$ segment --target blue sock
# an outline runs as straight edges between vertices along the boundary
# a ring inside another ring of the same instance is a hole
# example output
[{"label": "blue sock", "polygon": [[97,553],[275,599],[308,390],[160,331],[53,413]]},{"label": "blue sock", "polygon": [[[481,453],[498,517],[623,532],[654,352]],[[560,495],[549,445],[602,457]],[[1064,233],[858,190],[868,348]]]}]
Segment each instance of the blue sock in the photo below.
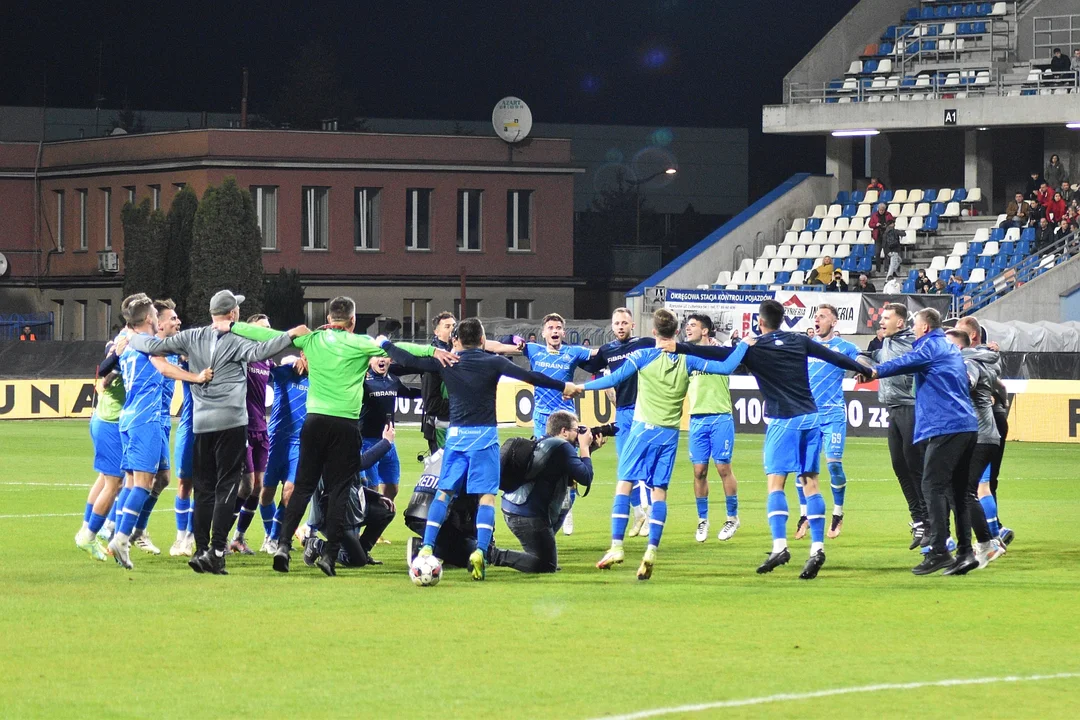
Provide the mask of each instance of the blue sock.
[{"label": "blue sock", "polygon": [[641,506],[640,482],[635,482],[632,486],[629,496],[630,499],[629,506],[636,508]]},{"label": "blue sock", "polygon": [[130,491],[130,489],[126,487],[122,487],[114,504],[113,510],[110,514],[109,520],[118,525],[121,519],[120,515],[125,506],[127,497]]},{"label": "blue sock", "polygon": [[117,530],[118,534],[130,535],[133,531],[144,504],[149,496],[149,491],[143,488],[136,486],[131,489],[128,493]]},{"label": "blue sock", "polygon": [[995,498],[991,495],[987,495],[978,499],[982,506],[992,537],[995,538],[999,537],[1000,527],[997,516],[997,506]]},{"label": "blue sock", "polygon": [[259,506],[260,515],[264,526],[264,531],[267,536],[271,536],[273,523],[276,511],[276,504],[271,501],[270,503],[265,505],[261,504]]},{"label": "blue sock", "polygon": [[798,477],[796,479],[796,485],[801,516],[805,516],[807,514],[806,505],[807,505],[806,498],[802,484]]},{"label": "blue sock", "polygon": [[[830,476],[831,487],[834,506],[834,514],[841,515],[844,503],[846,488],[846,476],[841,461],[831,461],[827,463]],[[835,512],[839,508],[841,512]]]},{"label": "blue sock", "polygon": [[434,547],[435,542],[442,524],[445,520],[447,513],[448,505],[447,500],[440,499],[440,495],[438,492],[435,498],[429,507],[426,527],[425,528],[423,545]]},{"label": "blue sock", "polygon": [[649,539],[648,544],[655,547],[659,546],[667,516],[667,504],[666,500],[655,500],[651,506],[651,512],[649,524]]},{"label": "blue sock", "polygon": [[92,515],[93,515],[93,503],[87,502],[85,507],[84,516],[84,522],[89,523]]},{"label": "blue sock", "polygon": [[485,553],[491,543],[494,528],[495,516],[495,509],[493,505],[480,504],[477,509],[476,520],[477,542],[477,549]]},{"label": "blue sock", "polygon": [[258,496],[254,494],[245,499],[240,510],[236,526],[238,535],[245,535],[254,517],[256,508],[258,504]]},{"label": "blue sock", "polygon": [[826,520],[825,516],[826,508],[824,498],[819,492],[807,497],[807,515],[810,531],[811,541],[815,543],[823,543],[825,535],[825,524]]},{"label": "blue sock", "polygon": [[[626,527],[628,523],[631,499],[631,496],[627,495],[616,494],[613,501],[612,518],[612,538],[613,542],[623,542],[625,535]],[[631,495],[634,494],[632,490]]]},{"label": "blue sock", "polygon": [[697,513],[700,520],[708,519],[708,511],[709,509],[708,496],[700,498],[696,498]]},{"label": "blue sock", "polygon": [[569,501],[570,509],[572,509],[577,497],[577,490],[576,486],[571,486],[569,490]]},{"label": "blue sock", "polygon": [[783,491],[774,491],[769,493],[767,500],[767,516],[773,540],[786,540],[786,524],[788,516],[788,505],[786,497]]},{"label": "blue sock", "polygon": [[151,492],[146,499],[135,525],[135,529],[145,530],[147,526],[151,514],[158,500],[159,496]]},{"label": "blue sock", "polygon": [[177,532],[183,532],[187,531],[188,517],[191,511],[191,503],[190,498],[186,499],[177,496],[174,501],[174,507]]},{"label": "blue sock", "polygon": [[189,534],[193,532],[193,519],[195,506],[195,502],[193,496],[190,499],[189,512],[187,513],[186,530]]},{"label": "blue sock", "polygon": [[106,520],[106,516],[92,513],[88,522],[89,524],[89,530],[96,535],[101,529],[103,527]]},{"label": "blue sock", "polygon": [[285,505],[283,501],[277,505],[273,516],[270,533],[271,538],[277,542],[280,538],[280,534],[283,517],[285,510]]},{"label": "blue sock", "polygon": [[738,500],[737,495],[730,495],[725,497],[727,517],[737,517],[738,513]]}]

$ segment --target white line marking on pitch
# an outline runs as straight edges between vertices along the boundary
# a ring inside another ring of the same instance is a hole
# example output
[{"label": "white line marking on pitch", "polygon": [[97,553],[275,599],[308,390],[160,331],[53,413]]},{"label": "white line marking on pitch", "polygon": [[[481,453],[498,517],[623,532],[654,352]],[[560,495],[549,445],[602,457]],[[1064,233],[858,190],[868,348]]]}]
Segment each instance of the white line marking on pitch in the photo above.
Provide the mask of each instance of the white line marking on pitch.
[{"label": "white line marking on pitch", "polygon": [[[0,515],[0,519],[33,519],[42,518],[65,517],[83,517],[84,513],[51,513],[49,514],[14,514]],[[153,512],[158,513],[167,512],[171,513],[175,512],[174,508],[156,508]]]},{"label": "white line marking on pitch", "polygon": [[602,720],[638,720],[672,714],[698,712],[708,710],[759,705],[780,702],[797,701],[842,695],[898,690],[910,690],[931,687],[945,687],[1007,683],[1080,678],[1080,673],[1057,673],[1052,674],[1021,676],[1009,676],[882,684],[830,689],[803,693],[789,693],[758,697],[655,709],[620,715],[602,716]]}]

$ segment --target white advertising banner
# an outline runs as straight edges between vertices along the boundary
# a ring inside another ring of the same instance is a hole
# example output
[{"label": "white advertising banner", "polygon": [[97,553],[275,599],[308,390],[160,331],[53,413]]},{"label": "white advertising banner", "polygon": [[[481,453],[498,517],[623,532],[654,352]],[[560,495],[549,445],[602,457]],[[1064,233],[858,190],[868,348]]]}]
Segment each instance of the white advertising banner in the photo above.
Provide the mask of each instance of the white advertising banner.
[{"label": "white advertising banner", "polygon": [[787,291],[779,290],[774,293],[775,297],[785,308],[784,329],[795,332],[803,332],[814,327],[814,317],[820,304],[830,304],[836,308],[839,319],[837,330],[842,335],[852,335],[858,333],[858,323],[861,306],[861,293],[847,293],[812,291]]},{"label": "white advertising banner", "polygon": [[758,334],[757,319],[758,307],[763,300],[772,299],[776,293],[769,291],[738,291],[718,289],[675,289],[669,288],[664,290],[663,306],[677,316],[681,325],[690,314],[698,313],[707,315],[713,320],[716,340],[726,344],[732,337],[742,337],[752,334]]}]

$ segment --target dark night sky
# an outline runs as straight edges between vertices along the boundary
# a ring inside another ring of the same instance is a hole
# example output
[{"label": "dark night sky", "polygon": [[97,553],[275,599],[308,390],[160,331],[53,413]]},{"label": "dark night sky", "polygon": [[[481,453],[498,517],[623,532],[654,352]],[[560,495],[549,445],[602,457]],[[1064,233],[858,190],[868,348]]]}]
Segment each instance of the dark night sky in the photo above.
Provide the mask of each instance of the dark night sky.
[{"label": "dark night sky", "polygon": [[822,169],[822,140],[764,137],[760,133],[761,105],[780,101],[783,76],[858,0],[733,2],[726,0],[559,0],[522,3],[479,1],[292,2],[198,3],[33,2],[9,0],[0,5],[0,104],[40,105],[43,71],[47,72],[49,105],[91,107],[96,92],[99,41],[103,46],[102,87],[106,107],[119,108],[126,98],[133,109],[238,110],[242,66],[249,66],[251,109],[256,112],[269,105],[288,61],[313,35],[325,38],[337,52],[342,73],[356,89],[365,116],[484,120],[498,98],[512,93],[528,101],[537,122],[556,122],[743,127],[751,129],[750,190],[752,200],[796,171]]}]

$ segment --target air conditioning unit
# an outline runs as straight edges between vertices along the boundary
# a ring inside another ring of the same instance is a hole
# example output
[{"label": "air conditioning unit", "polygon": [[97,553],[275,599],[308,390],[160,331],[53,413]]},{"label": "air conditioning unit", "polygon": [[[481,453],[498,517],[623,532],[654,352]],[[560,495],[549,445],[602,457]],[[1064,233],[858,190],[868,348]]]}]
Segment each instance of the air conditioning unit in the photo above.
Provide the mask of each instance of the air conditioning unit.
[{"label": "air conditioning unit", "polygon": [[109,251],[99,252],[99,271],[106,273],[117,273],[119,269],[119,258],[116,252]]}]

